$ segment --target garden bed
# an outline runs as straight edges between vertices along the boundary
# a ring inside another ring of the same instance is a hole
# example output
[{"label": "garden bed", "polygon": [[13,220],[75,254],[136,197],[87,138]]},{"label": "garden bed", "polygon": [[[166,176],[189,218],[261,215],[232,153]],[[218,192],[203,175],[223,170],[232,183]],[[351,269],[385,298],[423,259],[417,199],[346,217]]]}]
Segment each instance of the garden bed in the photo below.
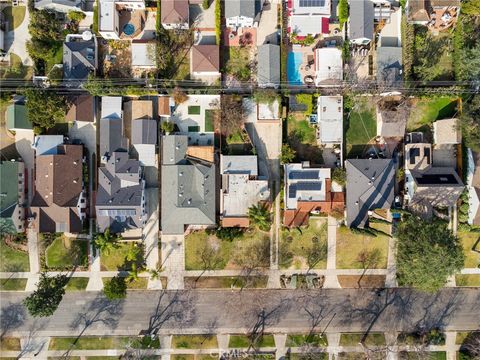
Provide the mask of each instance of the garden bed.
[{"label": "garden bed", "polygon": [[[342,333],[340,339],[339,346],[355,346],[359,344],[364,336],[364,333]],[[364,340],[364,344],[367,346],[381,346],[386,344],[385,337],[383,333],[369,333]]]},{"label": "garden bed", "polygon": [[172,338],[172,349],[214,349],[218,347],[217,337],[214,335],[174,335]]},{"label": "garden bed", "polygon": [[[355,275],[338,275],[337,278],[339,283],[342,288],[381,288],[385,287],[386,276],[382,275],[364,275],[363,277]],[[361,278],[360,285],[359,283],[360,277]]]},{"label": "garden bed", "polygon": [[94,337],[85,336],[78,338],[78,339],[74,346],[73,344],[77,338],[73,337],[55,337],[51,338],[48,350],[66,350],[70,349],[75,350],[103,350],[116,349],[123,350],[127,347],[131,347],[144,349],[149,348],[153,348],[160,349],[160,343],[158,338],[152,341],[149,337],[107,337],[109,336],[101,337]]},{"label": "garden bed", "polygon": [[223,288],[230,288],[234,289],[247,288],[266,288],[268,281],[268,276],[253,276],[249,278],[245,277],[230,277],[202,276],[197,281],[197,277],[184,277],[185,289],[204,288],[216,289]]},{"label": "garden bed", "polygon": [[275,347],[275,343],[273,335],[264,335],[259,338],[253,345],[251,339],[246,335],[230,335],[229,342],[229,348],[249,348],[251,344],[255,348],[271,347]]}]

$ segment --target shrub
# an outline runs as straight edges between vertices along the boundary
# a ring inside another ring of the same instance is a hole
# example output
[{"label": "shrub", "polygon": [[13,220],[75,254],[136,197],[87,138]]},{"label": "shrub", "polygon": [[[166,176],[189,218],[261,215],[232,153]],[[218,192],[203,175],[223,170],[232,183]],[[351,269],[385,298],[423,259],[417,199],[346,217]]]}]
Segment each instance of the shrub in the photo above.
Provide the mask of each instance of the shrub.
[{"label": "shrub", "polygon": [[170,121],[165,121],[167,122],[162,122],[161,127],[162,131],[167,134],[172,132],[174,129],[174,123]]},{"label": "shrub", "polygon": [[210,6],[210,0],[203,0],[202,4],[202,8],[205,10],[207,10]]},{"label": "shrub", "polygon": [[178,87],[175,87],[172,94],[173,99],[177,105],[183,103],[188,100],[188,95],[182,90]]},{"label": "shrub", "polygon": [[84,19],[85,19],[86,16],[85,13],[84,13],[80,11],[69,11],[67,15],[67,18],[72,21],[76,23],[78,23]]},{"label": "shrub", "polygon": [[243,235],[243,231],[241,228],[235,227],[221,227],[216,230],[216,235],[219,239],[223,240],[232,241],[236,238],[240,237]]},{"label": "shrub", "polygon": [[342,25],[348,21],[349,12],[348,5],[348,0],[340,0],[338,6],[338,15],[341,28],[342,27],[344,26]]},{"label": "shrub", "polygon": [[217,45],[220,45],[221,41],[222,32],[221,25],[221,1],[219,0],[215,0],[215,21],[216,37],[216,41]]},{"label": "shrub", "polygon": [[332,179],[338,183],[339,184],[343,186],[346,184],[346,173],[345,169],[341,168],[335,168],[333,171],[332,175]]},{"label": "shrub", "polygon": [[125,278],[119,276],[115,276],[104,285],[104,290],[103,290],[106,297],[110,300],[121,299],[126,297],[127,289],[127,285],[125,279]]}]

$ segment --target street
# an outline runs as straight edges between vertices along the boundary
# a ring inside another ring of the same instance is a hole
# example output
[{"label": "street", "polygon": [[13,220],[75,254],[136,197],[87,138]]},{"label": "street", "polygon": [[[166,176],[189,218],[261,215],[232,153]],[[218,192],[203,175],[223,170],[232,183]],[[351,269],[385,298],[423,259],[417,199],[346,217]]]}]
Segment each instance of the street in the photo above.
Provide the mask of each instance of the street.
[{"label": "street", "polygon": [[1,297],[1,333],[16,336],[27,336],[33,332],[38,336],[76,336],[82,331],[84,335],[138,335],[142,330],[161,335],[188,333],[196,334],[203,333],[213,334],[244,333],[260,325],[265,327],[265,332],[286,333],[316,331],[320,332],[411,331],[421,328],[440,328],[446,330],[472,330],[480,328],[480,290],[451,288],[442,290],[435,294],[422,293],[408,289],[396,288],[377,292],[370,290],[251,290],[130,291],[126,299],[118,302],[108,302],[100,292],[67,293],[53,317],[42,319],[32,319],[20,303],[27,294],[19,292],[2,292]]}]

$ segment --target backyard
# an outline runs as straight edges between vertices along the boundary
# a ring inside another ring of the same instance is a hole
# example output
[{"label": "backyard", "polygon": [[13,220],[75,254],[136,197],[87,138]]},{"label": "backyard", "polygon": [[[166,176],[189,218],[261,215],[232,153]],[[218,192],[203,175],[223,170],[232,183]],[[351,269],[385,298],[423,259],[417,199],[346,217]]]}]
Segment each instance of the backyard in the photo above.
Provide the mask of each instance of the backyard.
[{"label": "backyard", "polygon": [[364,153],[367,144],[369,144],[377,134],[377,127],[374,103],[371,100],[355,98],[354,105],[348,115],[348,123],[346,126],[346,148],[347,158],[353,158],[362,157]]},{"label": "backyard", "polygon": [[232,46],[230,47],[225,47],[224,56],[225,69],[225,73],[229,76],[233,77],[236,81],[243,82],[247,82],[252,81],[252,76],[253,72],[252,65],[252,55],[250,47],[237,47]]},{"label": "backyard", "polygon": [[447,96],[438,96],[440,97],[435,97],[413,98],[411,106],[411,111],[407,123],[407,131],[424,131],[428,133],[431,133],[430,125],[436,120],[452,117],[457,113],[457,97]]},{"label": "backyard", "polygon": [[326,268],[327,252],[327,222],[325,218],[319,218],[311,217],[308,226],[299,228],[286,229],[282,231],[279,248],[279,264],[281,268],[288,269],[308,269],[313,268],[322,269]]},{"label": "backyard", "polygon": [[29,261],[28,254],[24,252],[17,250],[13,249],[4,242],[6,241],[2,238],[0,241],[0,272],[8,272],[12,271],[17,272],[29,272]]},{"label": "backyard", "polygon": [[316,135],[316,128],[307,121],[303,112],[297,112],[292,114],[287,119],[288,143],[296,152],[296,161],[309,161],[313,164],[323,164],[322,149],[318,147]]},{"label": "backyard", "polygon": [[[465,261],[464,268],[477,268],[480,264],[480,244],[478,243],[480,238],[480,234],[476,232],[469,232],[459,231],[458,236],[462,244],[464,251],[465,257]],[[472,250],[476,246],[477,251]]]},{"label": "backyard", "polygon": [[78,240],[66,237],[67,236],[60,234],[62,235],[56,237],[50,245],[46,248],[45,253],[46,267],[53,269],[70,269],[75,266],[88,267],[88,241],[84,240]]},{"label": "backyard", "polygon": [[[185,266],[186,270],[198,270],[237,269],[241,268],[245,260],[256,262],[256,267],[268,266],[270,260],[264,259],[263,249],[269,245],[269,238],[268,233],[255,229],[249,229],[239,237],[231,241],[219,239],[214,233],[209,234],[205,231],[196,231],[186,236],[185,241]],[[255,251],[255,256],[251,256],[251,251]],[[250,256],[250,259],[246,259]]]},{"label": "backyard", "polygon": [[363,267],[359,258],[362,252],[369,252],[376,251],[380,253],[380,256],[377,263],[371,268],[386,268],[387,264],[388,248],[388,236],[383,234],[377,234],[377,236],[373,236],[369,234],[360,232],[354,232],[348,227],[343,226],[337,229],[337,246],[336,267],[339,269],[362,269]]}]

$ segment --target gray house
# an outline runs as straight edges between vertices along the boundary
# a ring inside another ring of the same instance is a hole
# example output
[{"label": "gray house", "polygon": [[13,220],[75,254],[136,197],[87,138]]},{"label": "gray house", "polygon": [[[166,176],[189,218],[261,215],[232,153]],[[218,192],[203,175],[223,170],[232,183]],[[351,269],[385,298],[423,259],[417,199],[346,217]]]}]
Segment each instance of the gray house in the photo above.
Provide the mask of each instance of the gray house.
[{"label": "gray house", "polygon": [[122,112],[122,97],[114,97],[106,96],[102,98],[101,104],[102,108],[101,112],[100,129],[100,141],[99,148],[102,163],[106,163],[113,152],[118,151],[128,151],[128,139],[124,136]]},{"label": "gray house", "polygon": [[347,213],[347,226],[362,228],[368,223],[369,211],[377,209],[390,209],[394,199],[395,167],[394,163],[392,159],[350,159],[345,162],[347,177],[346,195]]},{"label": "gray house", "polygon": [[265,44],[258,47],[258,59],[257,76],[258,86],[265,88],[269,87],[278,88],[280,83],[280,46],[272,44]]},{"label": "gray house", "polygon": [[161,221],[162,233],[167,234],[184,234],[186,227],[191,226],[198,226],[203,227],[216,224],[216,208],[215,165],[206,161],[191,157],[187,155],[188,137],[181,135],[165,135],[163,139],[162,150],[161,209],[162,217]]},{"label": "gray house", "polygon": [[374,6],[372,0],[349,0],[350,14],[348,28],[348,37],[352,43],[363,45],[367,45],[373,40],[374,32],[374,17],[375,19]]},{"label": "gray house", "polygon": [[108,227],[112,233],[121,233],[131,229],[142,228],[146,221],[145,202],[145,183],[142,173],[142,168],[139,161],[130,159],[128,153],[119,151],[112,154],[107,163],[99,168],[98,179],[98,188],[96,198],[96,213],[98,230],[103,233]]},{"label": "gray house", "polygon": [[78,85],[78,83],[87,80],[89,74],[94,74],[96,70],[97,66],[96,44],[93,38],[89,40],[84,40],[81,36],[73,35],[74,36],[69,35],[63,45],[63,76],[64,80],[69,80],[69,85]]},{"label": "gray house", "polygon": [[136,119],[132,121],[132,129],[131,142],[138,154],[139,161],[145,166],[155,166],[157,163],[156,159],[157,129],[157,121],[153,119],[141,118],[143,119]]}]

